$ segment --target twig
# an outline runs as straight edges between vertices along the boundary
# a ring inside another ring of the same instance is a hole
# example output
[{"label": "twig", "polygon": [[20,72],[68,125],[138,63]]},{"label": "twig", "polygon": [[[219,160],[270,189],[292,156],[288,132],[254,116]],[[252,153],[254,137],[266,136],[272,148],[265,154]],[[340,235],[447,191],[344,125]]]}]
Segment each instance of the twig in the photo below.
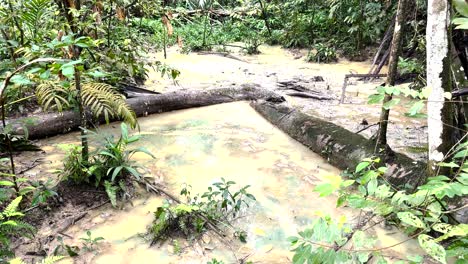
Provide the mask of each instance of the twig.
[{"label": "twig", "polygon": [[377,122],[377,123],[369,125],[360,130],[354,133],[359,134],[360,132],[364,132],[362,131],[369,129],[371,127],[379,125],[379,122]]},{"label": "twig", "polygon": [[86,210],[86,211],[90,211],[96,209],[105,205],[110,202],[110,200],[106,200],[106,201],[102,203],[91,207]]},{"label": "twig", "polygon": [[42,158],[37,158],[39,159],[36,159],[26,168],[18,172],[18,175],[22,174],[38,166],[40,163],[35,164],[37,163],[35,162],[42,161]]}]

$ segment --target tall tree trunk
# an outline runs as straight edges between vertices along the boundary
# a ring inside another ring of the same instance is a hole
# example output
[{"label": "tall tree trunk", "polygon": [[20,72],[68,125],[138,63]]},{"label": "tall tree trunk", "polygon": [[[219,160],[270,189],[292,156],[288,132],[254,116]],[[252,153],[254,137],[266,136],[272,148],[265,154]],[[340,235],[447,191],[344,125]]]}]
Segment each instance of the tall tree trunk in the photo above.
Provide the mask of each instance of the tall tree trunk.
[{"label": "tall tree trunk", "polygon": [[428,119],[428,132],[429,154],[428,171],[430,175],[434,175],[437,171],[437,163],[443,160],[445,156],[453,144],[452,134],[453,130],[453,111],[451,103],[445,103],[444,93],[452,91],[452,80],[449,50],[451,38],[450,29],[450,1],[434,0],[429,0],[428,5],[427,30],[426,34],[427,46],[427,84],[432,90],[429,96],[427,105]]},{"label": "tall tree trunk", "polygon": [[[405,19],[407,14],[406,10],[410,0],[399,0],[392,42],[391,45],[390,50],[389,69],[386,82],[386,86],[394,86],[397,74],[397,68],[399,55],[401,54],[402,41],[406,23]],[[387,130],[390,110],[382,107],[382,110],[380,118],[378,136],[377,141],[377,145],[381,147],[386,147],[387,143]],[[386,93],[383,103],[384,104],[392,100],[392,96],[387,94]]]}]

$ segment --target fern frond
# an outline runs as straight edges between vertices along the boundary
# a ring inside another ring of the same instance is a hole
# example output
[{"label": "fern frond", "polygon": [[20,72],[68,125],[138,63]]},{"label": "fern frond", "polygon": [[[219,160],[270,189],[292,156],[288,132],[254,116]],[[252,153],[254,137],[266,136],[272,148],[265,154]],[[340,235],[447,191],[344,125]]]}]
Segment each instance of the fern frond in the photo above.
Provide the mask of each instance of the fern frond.
[{"label": "fern frond", "polygon": [[22,19],[32,32],[36,31],[39,24],[43,15],[46,14],[47,10],[48,7],[51,2],[51,0],[30,0],[24,2],[24,10],[21,16]]},{"label": "fern frond", "polygon": [[2,213],[2,214],[4,217],[17,216],[17,209],[22,199],[22,196],[19,196],[16,198],[6,207]]},{"label": "fern frond", "polygon": [[104,83],[85,83],[82,87],[82,97],[84,105],[90,108],[94,115],[98,116],[103,114],[107,122],[108,122],[111,117],[117,116],[121,118],[133,128],[137,127],[137,120],[136,115],[134,112],[126,102],[125,97],[121,94],[112,86]]},{"label": "fern frond", "polygon": [[[135,113],[126,102],[125,97],[109,84],[92,82],[88,83],[83,83],[81,89],[81,97],[83,105],[91,111],[94,116],[104,116],[106,122],[109,122],[111,118],[118,117],[122,118],[124,122],[128,123],[133,128],[137,127],[137,118]],[[36,95],[38,102],[42,107],[46,111],[50,109],[56,109],[61,112],[66,107],[70,107],[70,102],[66,99],[69,92],[56,83],[52,82],[43,82],[36,89]],[[71,90],[75,89],[74,83],[72,83],[70,88]]]},{"label": "fern frond", "polygon": [[44,82],[37,86],[36,91],[36,97],[38,102],[45,111],[53,109],[57,109],[60,112],[64,110],[64,106],[69,107],[69,103],[67,99],[65,99],[67,91],[57,84],[49,81],[50,82]]}]

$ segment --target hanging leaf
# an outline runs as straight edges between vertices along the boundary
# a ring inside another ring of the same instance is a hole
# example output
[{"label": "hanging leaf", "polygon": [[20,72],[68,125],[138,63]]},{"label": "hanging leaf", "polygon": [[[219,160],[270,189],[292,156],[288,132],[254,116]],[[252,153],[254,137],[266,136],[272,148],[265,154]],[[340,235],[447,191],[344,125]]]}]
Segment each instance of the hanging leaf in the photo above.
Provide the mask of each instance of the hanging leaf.
[{"label": "hanging leaf", "polygon": [[408,225],[423,229],[427,228],[426,227],[426,226],[422,220],[417,217],[417,216],[410,212],[399,212],[398,214],[397,212],[397,217],[404,223]]},{"label": "hanging leaf", "polygon": [[455,8],[459,14],[460,13],[462,16],[467,17],[468,17],[468,3],[464,0],[453,0],[453,1]]},{"label": "hanging leaf", "polygon": [[435,242],[433,238],[427,235],[423,234],[418,236],[418,241],[421,247],[433,258],[441,263],[447,264],[446,263],[446,252],[444,248],[442,246]]}]

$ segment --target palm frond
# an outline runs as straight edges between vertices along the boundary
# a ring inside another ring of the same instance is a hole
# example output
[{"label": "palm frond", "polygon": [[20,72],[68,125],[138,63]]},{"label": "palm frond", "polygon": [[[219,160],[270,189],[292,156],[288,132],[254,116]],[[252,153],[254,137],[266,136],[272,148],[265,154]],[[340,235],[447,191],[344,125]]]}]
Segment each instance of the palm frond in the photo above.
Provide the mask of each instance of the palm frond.
[{"label": "palm frond", "polygon": [[134,112],[126,102],[125,97],[116,90],[115,88],[110,85],[102,83],[85,83],[82,87],[82,97],[84,105],[90,108],[94,115],[98,116],[103,114],[107,122],[109,121],[109,117],[113,117],[115,115],[121,118],[133,128],[137,127],[137,120],[136,116]]},{"label": "palm frond", "polygon": [[[136,115],[134,112],[126,102],[125,97],[112,86],[108,84],[102,83],[88,82],[90,83],[83,83],[81,89],[81,96],[83,105],[91,111],[95,117],[103,116],[108,123],[112,117],[120,117],[133,128],[137,127],[137,120]],[[56,109],[56,110],[61,111],[65,108],[70,106],[70,102],[65,98],[69,98],[68,94],[75,89],[75,85],[72,83],[69,92],[56,83],[50,82],[44,82],[37,87],[36,92],[37,100],[44,110]]]},{"label": "palm frond", "polygon": [[29,28],[32,32],[36,32],[38,26],[40,22],[43,15],[47,12],[47,8],[51,2],[51,0],[28,0],[30,1],[25,1],[24,6],[25,9],[21,15],[21,18]]},{"label": "palm frond", "polygon": [[36,97],[39,103],[45,111],[55,109],[59,111],[59,112],[63,111],[64,107],[70,105],[67,99],[65,99],[67,93],[66,90],[56,83],[48,81],[44,82],[37,86],[36,91]]}]

